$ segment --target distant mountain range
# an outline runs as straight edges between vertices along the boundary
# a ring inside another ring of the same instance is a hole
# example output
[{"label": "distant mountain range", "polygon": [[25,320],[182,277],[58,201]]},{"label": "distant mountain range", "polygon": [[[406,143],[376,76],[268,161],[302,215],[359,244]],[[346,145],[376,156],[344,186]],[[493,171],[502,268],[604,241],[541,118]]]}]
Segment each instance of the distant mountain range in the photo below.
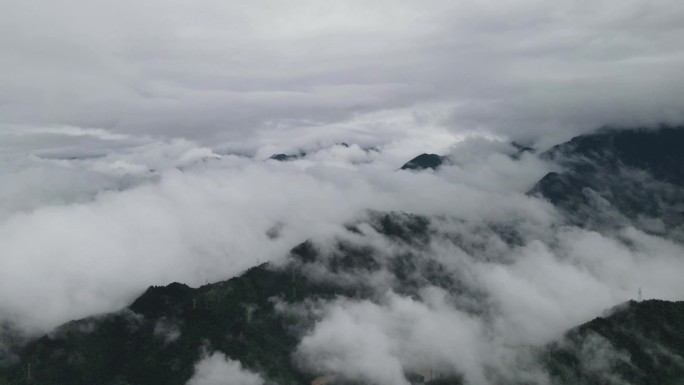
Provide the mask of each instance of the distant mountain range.
[{"label": "distant mountain range", "polygon": [[[295,316],[277,309],[279,305],[342,298],[374,300],[377,294],[369,282],[316,279],[310,272],[323,265],[330,276],[362,277],[367,273],[387,269],[395,278],[390,289],[411,298],[428,285],[476,299],[482,295],[449,272],[444,271],[432,260],[421,258],[420,251],[428,247],[435,232],[431,224],[440,219],[395,212],[368,212],[364,220],[347,225],[348,234],[361,236],[360,226],[369,226],[389,244],[402,245],[395,254],[383,255],[374,247],[338,239],[332,247],[320,248],[313,239],[293,248],[284,266],[265,264],[251,268],[238,277],[193,289],[181,283],[151,287],[124,310],[69,322],[40,338],[21,342],[8,326],[1,335],[5,341],[15,341],[0,362],[0,383],[60,385],[184,384],[193,376],[194,366],[206,352],[218,351],[263,376],[268,384],[307,384],[323,374],[304,368],[291,358],[303,336],[315,321],[312,315]],[[618,221],[633,223],[648,232],[663,234],[684,224],[684,127],[664,127],[657,130],[604,130],[575,138],[538,155],[557,166],[560,171],[547,174],[528,193],[546,199],[566,214],[572,224],[590,228],[602,228]],[[684,302],[648,301],[622,303],[602,316],[568,331],[562,339],[536,350],[538,364],[547,370],[554,384],[684,384]],[[447,157],[425,153],[406,163],[401,169],[422,170],[449,166]],[[414,383],[463,384],[461,377],[428,378],[416,372],[406,372],[406,377]],[[477,231],[496,234],[507,243],[518,242],[516,230],[491,224]],[[600,370],[587,357],[599,360],[604,351],[614,352]],[[483,246],[454,238],[453,242],[464,249],[473,250]],[[527,146],[516,146],[520,153],[535,151]],[[465,307],[463,311],[477,313],[483,309]],[[275,160],[291,159],[286,155]]]}]

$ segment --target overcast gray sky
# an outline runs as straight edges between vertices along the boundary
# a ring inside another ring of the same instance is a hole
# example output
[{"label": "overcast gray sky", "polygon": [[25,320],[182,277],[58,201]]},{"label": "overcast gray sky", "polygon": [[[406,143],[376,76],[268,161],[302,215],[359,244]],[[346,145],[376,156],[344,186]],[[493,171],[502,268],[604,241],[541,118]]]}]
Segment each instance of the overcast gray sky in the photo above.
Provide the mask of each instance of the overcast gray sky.
[{"label": "overcast gray sky", "polygon": [[118,133],[187,138],[212,147],[274,130],[307,128],[324,134],[328,125],[352,120],[360,114],[407,108],[418,113],[426,106],[439,105],[448,112],[441,124],[455,132],[476,130],[500,133],[518,140],[538,140],[541,135],[550,133],[562,138],[606,124],[632,125],[682,121],[684,114],[684,43],[684,3],[676,0],[509,1],[437,0],[316,1],[312,0],[201,1],[57,0],[43,2],[10,0],[0,3],[0,124],[21,130],[55,125],[102,129]]}]

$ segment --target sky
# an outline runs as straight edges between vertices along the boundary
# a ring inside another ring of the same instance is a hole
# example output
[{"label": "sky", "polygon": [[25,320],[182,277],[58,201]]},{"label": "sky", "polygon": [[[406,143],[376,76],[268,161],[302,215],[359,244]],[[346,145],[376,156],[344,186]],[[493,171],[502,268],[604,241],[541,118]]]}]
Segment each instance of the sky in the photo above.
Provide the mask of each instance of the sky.
[{"label": "sky", "polygon": [[[606,125],[632,127],[684,122],[684,3],[669,0],[517,1],[426,0],[328,1],[299,0],[234,2],[213,0],[198,1],[62,0],[43,2],[9,0],[0,3],[0,318],[31,334],[43,333],[66,321],[123,308],[148,287],[178,281],[194,286],[227,279],[260,262],[283,260],[291,248],[310,238],[327,244],[344,234],[344,224],[365,220],[366,210],[397,211],[454,219],[434,223],[441,234],[454,234],[474,242],[489,241],[488,262],[449,243],[447,236],[436,239],[427,255],[457,274],[468,274],[472,287],[486,293],[495,315],[493,324],[453,306],[438,289],[429,288],[418,298],[406,298],[390,291],[380,278],[377,302],[336,300],[306,309],[322,316],[298,346],[297,357],[318,370],[342,371],[381,384],[402,383],[402,368],[426,365],[414,359],[423,356],[464,373],[473,384],[486,383],[483,367],[519,368],[519,357],[508,348],[547,343],[566,330],[633,296],[641,285],[648,298],[681,299],[682,244],[627,226],[606,234],[570,226],[548,202],[524,195],[543,175],[558,168],[530,154],[512,160],[511,139],[542,149]],[[246,384],[262,384],[263,378],[216,352],[207,352],[190,384],[210,384],[230,372]],[[451,155],[451,163],[439,170],[416,173],[397,171],[406,161],[423,152]],[[474,231],[490,223],[514,225],[524,234],[525,245],[516,248]],[[292,163],[268,160],[273,153],[308,154]],[[394,249],[369,232],[361,240],[389,253]],[[331,331],[348,330],[345,340]]]},{"label": "sky", "polygon": [[430,114],[434,105],[443,107],[445,129],[458,133],[476,131],[500,134],[523,141],[543,141],[551,136],[565,139],[607,124],[634,125],[682,122],[682,80],[684,6],[676,0],[641,1],[637,0],[561,1],[517,0],[513,1],[427,0],[331,1],[321,2],[312,0],[231,2],[221,1],[98,1],[58,0],[45,3],[6,0],[0,7],[0,123],[18,130],[44,130],[60,126],[104,130],[114,134],[188,139],[213,148],[275,130],[279,132],[306,127],[311,131],[325,131],[329,125],[342,123],[368,113],[407,108],[418,114]]}]

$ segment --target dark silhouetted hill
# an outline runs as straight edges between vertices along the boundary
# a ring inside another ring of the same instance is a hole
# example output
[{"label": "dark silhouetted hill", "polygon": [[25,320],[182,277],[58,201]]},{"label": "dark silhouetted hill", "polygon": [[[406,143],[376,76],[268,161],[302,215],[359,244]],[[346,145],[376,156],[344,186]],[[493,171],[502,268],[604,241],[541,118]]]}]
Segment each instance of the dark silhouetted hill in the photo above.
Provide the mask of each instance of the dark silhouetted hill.
[{"label": "dark silhouetted hill", "polygon": [[429,154],[425,153],[416,157],[404,164],[401,168],[401,170],[411,170],[436,169],[440,166],[445,162],[446,157],[434,154]]}]

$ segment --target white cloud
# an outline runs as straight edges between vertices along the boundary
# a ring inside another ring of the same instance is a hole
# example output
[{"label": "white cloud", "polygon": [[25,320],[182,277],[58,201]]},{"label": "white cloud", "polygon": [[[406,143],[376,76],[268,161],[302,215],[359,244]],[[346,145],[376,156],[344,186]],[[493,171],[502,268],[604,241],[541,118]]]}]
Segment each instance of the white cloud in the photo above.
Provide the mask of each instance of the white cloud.
[{"label": "white cloud", "polygon": [[[545,229],[541,226],[535,231],[521,230],[522,244],[518,246],[501,243],[496,234],[477,227],[477,221],[455,222],[435,220],[431,225],[435,233],[428,248],[391,245],[373,237],[373,232],[361,226],[364,236],[349,236],[345,241],[376,248],[380,252],[373,254],[385,271],[366,276],[359,273],[354,284],[370,285],[378,291],[371,300],[341,299],[320,303],[308,310],[317,321],[299,345],[298,356],[305,367],[322,374],[335,374],[384,384],[405,382],[403,372],[428,367],[442,374],[461,373],[470,384],[496,383],[496,379],[510,381],[514,379],[536,384],[547,384],[549,380],[535,355],[535,349],[560,338],[566,330],[590,320],[615,305],[636,297],[638,288],[651,293],[650,298],[680,300],[684,286],[678,274],[684,269],[681,260],[682,246],[669,240],[646,234],[628,226],[617,234],[606,234],[553,224]],[[422,289],[418,298],[404,297],[390,292],[393,282],[388,258],[409,253],[412,263],[419,266],[429,260],[439,262],[445,274],[458,282],[457,288],[449,292],[429,286]],[[346,277],[321,278],[319,270],[311,270],[320,279],[350,279]],[[521,222],[515,229],[526,229]]]},{"label": "white cloud", "polygon": [[481,324],[470,316],[448,306],[444,301],[444,293],[436,289],[424,292],[426,303],[402,297],[389,293],[382,305],[366,301],[341,300],[327,304],[325,315],[310,334],[303,338],[298,348],[298,356],[310,368],[326,374],[342,374],[355,379],[361,379],[380,384],[407,384],[403,370],[431,369],[443,375],[465,372],[470,383],[482,383],[484,379],[481,362],[484,336]]},{"label": "white cloud", "polygon": [[[5,178],[14,182],[0,189],[4,197],[0,220],[0,242],[4,257],[0,263],[0,306],[7,318],[18,320],[25,326],[44,330],[71,319],[120,308],[149,285],[180,281],[193,285],[229,278],[256,263],[283,258],[290,248],[310,237],[329,236],[366,209],[414,211],[427,214],[446,213],[473,218],[498,216],[498,209],[512,213],[527,211],[539,213],[539,220],[548,220],[548,209],[543,203],[518,195],[504,203],[497,194],[487,194],[463,184],[454,184],[438,175],[395,172],[396,153],[373,152],[369,155],[355,145],[348,147],[338,146],[313,152],[304,167],[298,162],[283,163],[231,156],[221,157],[184,139],[164,142],[150,142],[115,150],[97,158],[47,159],[31,156],[4,165]],[[479,202],[490,199],[500,202],[483,211]],[[268,237],[268,230],[280,223],[279,238]],[[452,196],[459,196],[460,203],[454,204]],[[410,142],[410,136],[400,140]]]},{"label": "white cloud", "polygon": [[446,1],[333,1],[322,4],[316,1],[228,3],[214,0],[197,3],[151,1],[144,6],[132,1],[100,1],[95,5],[76,0],[59,0],[40,7],[23,2],[4,2],[0,8],[0,45],[5,59],[0,65],[0,111],[3,123],[26,125],[55,125],[109,129],[113,135],[142,133],[192,139],[206,145],[247,137],[274,122],[290,122],[302,127],[312,120],[332,125],[357,114],[436,102],[450,105],[453,119],[449,129],[458,132],[477,130],[534,140],[544,136],[545,144],[606,124],[647,124],[682,121],[681,96],[682,32],[677,23],[684,13],[682,3],[669,0],[646,4],[638,0],[560,1],[519,0],[502,2]]},{"label": "white cloud", "polygon": [[[548,342],[570,327],[589,319],[608,307],[634,296],[640,286],[647,297],[676,299],[683,289],[679,275],[681,245],[628,227],[618,233],[600,234],[562,225],[561,217],[547,203],[524,195],[524,191],[547,171],[548,166],[529,156],[515,161],[503,153],[511,150],[500,137],[459,137],[439,128],[440,117],[419,118],[399,114],[396,119],[361,116],[359,121],[384,122],[386,130],[376,137],[362,128],[358,137],[381,151],[365,151],[356,143],[344,148],[333,134],[317,143],[314,135],[289,142],[309,153],[303,161],[279,162],[229,155],[218,156],[214,151],[186,140],[157,141],[129,136],[125,147],[115,147],[95,158],[57,159],[30,155],[4,163],[1,172],[14,183],[0,190],[4,197],[0,222],[0,308],[4,317],[31,331],[45,331],[67,320],[122,308],[149,285],[179,281],[193,285],[230,278],[258,262],[281,259],[298,243],[310,238],[324,242],[342,234],[344,223],[361,218],[364,209],[395,210],[440,217],[432,222],[439,235],[417,255],[437,261],[468,289],[464,295],[446,295],[438,289],[424,290],[418,300],[387,293],[393,279],[387,272],[357,279],[377,286],[381,302],[338,301],[321,305],[326,314],[300,345],[300,358],[317,371],[342,373],[383,383],[402,383],[403,372],[431,364],[481,384],[496,373],[543,383],[544,377],[529,360],[528,348]],[[397,172],[398,165],[415,155],[411,149],[415,136],[401,128],[405,122],[421,122],[432,128],[424,143],[452,156],[455,164],[434,172]],[[384,257],[408,250],[382,240],[367,226],[361,226],[362,235],[345,235],[349,241],[378,247]],[[522,238],[519,246],[507,244],[490,228],[491,224],[514,231]],[[255,154],[269,154],[272,148],[266,138],[248,144]],[[275,224],[279,226],[278,237],[268,236]],[[465,298],[470,292],[482,297]]]},{"label": "white cloud", "polygon": [[187,385],[223,385],[227,384],[236,385],[263,385],[264,381],[261,376],[242,367],[241,362],[231,360],[221,353],[214,353],[204,358],[196,364],[194,376],[188,381]]}]

